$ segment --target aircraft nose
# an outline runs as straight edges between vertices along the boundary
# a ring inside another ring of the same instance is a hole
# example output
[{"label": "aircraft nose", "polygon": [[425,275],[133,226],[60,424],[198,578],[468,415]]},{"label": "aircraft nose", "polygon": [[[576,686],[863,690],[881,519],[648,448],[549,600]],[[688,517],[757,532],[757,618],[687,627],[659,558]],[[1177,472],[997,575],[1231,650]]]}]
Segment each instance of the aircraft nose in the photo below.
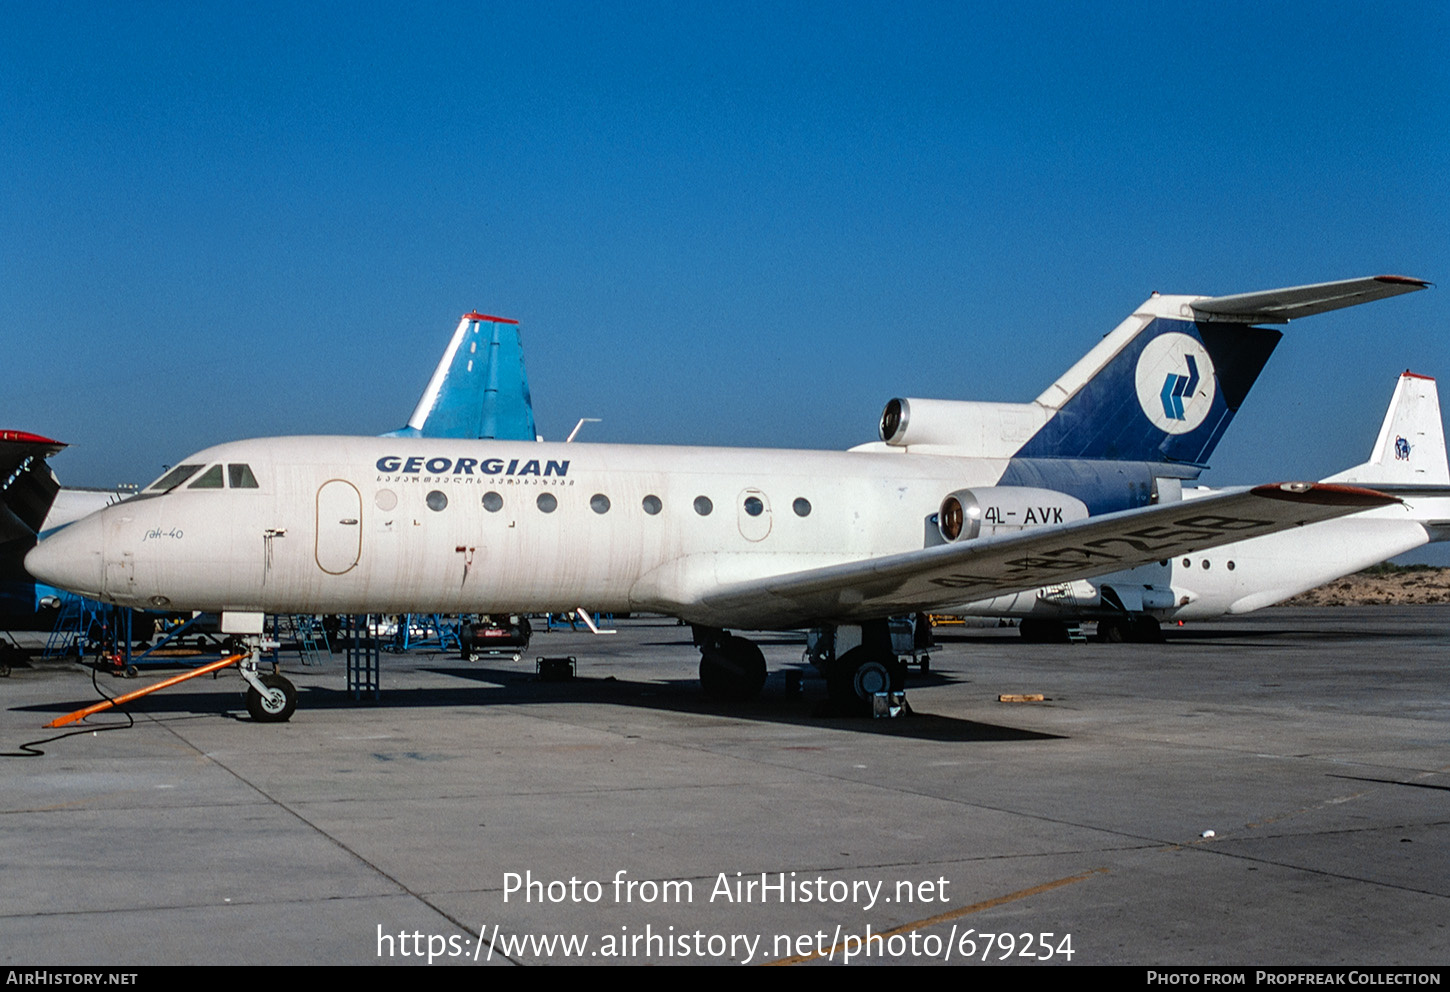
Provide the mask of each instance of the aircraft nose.
[{"label": "aircraft nose", "polygon": [[28,573],[40,582],[95,598],[101,596],[104,567],[100,525],[89,519],[76,522],[43,539],[25,557],[24,564]]}]

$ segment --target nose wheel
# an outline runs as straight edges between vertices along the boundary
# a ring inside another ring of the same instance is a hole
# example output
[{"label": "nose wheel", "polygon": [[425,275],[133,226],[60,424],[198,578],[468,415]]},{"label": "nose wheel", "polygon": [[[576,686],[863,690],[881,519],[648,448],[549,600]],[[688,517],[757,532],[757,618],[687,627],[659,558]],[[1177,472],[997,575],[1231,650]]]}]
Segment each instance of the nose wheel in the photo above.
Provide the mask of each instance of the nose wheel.
[{"label": "nose wheel", "polygon": [[264,674],[257,677],[262,686],[260,690],[254,685],[249,685],[246,695],[246,705],[251,718],[260,723],[279,723],[288,721],[296,709],[297,693],[295,686],[287,679],[279,674]]},{"label": "nose wheel", "polygon": [[238,664],[239,671],[248,686],[245,696],[246,707],[252,718],[259,723],[279,723],[288,721],[296,709],[297,693],[295,686],[285,677],[275,672],[263,673],[258,671],[262,650],[275,649],[275,642],[267,642],[262,637],[248,634],[241,637],[246,656]]}]

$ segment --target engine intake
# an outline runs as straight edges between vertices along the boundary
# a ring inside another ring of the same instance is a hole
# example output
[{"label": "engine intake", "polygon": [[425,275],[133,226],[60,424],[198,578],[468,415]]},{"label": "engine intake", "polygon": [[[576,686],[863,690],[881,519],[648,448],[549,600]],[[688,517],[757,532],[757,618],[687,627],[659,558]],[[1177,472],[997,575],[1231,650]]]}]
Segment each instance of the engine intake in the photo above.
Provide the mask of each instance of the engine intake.
[{"label": "engine intake", "polygon": [[1088,518],[1089,514],[1084,502],[1062,492],[1029,487],[983,487],[952,492],[943,499],[938,514],[938,529],[944,541],[954,542],[1019,531],[1033,527],[1058,525]]}]

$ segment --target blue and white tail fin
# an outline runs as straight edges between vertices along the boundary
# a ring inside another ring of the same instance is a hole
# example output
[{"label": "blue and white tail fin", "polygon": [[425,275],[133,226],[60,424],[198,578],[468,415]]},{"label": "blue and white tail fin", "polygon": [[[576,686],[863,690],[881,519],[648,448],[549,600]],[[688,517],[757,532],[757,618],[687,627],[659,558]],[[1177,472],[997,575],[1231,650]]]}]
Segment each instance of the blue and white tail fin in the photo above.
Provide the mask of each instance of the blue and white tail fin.
[{"label": "blue and white tail fin", "polygon": [[1277,330],[1252,325],[1278,323],[1425,288],[1427,282],[1395,276],[1382,276],[1220,297],[1153,296],[1035,401],[1053,414],[1043,427],[1018,453],[1018,457],[1099,458],[1205,465],[1282,336]]},{"label": "blue and white tail fin", "polygon": [[536,430],[517,321],[474,312],[464,315],[407,425],[385,436],[412,436],[467,439],[536,440]]},{"label": "blue and white tail fin", "polygon": [[1154,295],[1031,403],[1019,404],[910,399],[892,399],[882,417],[880,437],[887,446],[915,451],[1032,461],[1051,459],[1085,462],[1102,460],[1176,464],[1182,468],[1165,474],[1192,477],[1207,461],[1282,336],[1279,331],[1254,324],[1277,323],[1425,288],[1430,284],[1400,276],[1382,276],[1220,297]]},{"label": "blue and white tail fin", "polygon": [[1436,381],[1431,377],[1407,371],[1400,376],[1392,399],[1368,462],[1330,477],[1324,481],[1358,483],[1394,491],[1401,487],[1450,486],[1450,474]]}]

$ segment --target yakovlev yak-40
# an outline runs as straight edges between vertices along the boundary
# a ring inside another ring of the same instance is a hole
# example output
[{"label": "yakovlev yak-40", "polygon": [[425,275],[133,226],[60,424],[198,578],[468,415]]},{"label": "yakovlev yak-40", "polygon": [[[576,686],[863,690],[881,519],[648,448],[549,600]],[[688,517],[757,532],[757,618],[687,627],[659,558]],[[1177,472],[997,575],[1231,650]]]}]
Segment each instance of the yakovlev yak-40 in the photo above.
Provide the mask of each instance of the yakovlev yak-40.
[{"label": "yakovlev yak-40", "polygon": [[[536,432],[517,322],[474,312],[463,315],[407,424],[385,436],[441,438],[535,440]],[[62,488],[47,461],[68,445],[24,431],[0,430],[0,631],[54,629],[66,592],[37,583],[22,567],[24,557],[40,538],[101,508],[128,498],[130,491]],[[0,639],[0,665],[6,663],[11,646]]]},{"label": "yakovlev yak-40", "polygon": [[1385,276],[1225,297],[1153,296],[1031,404],[892,400],[882,417],[881,442],[847,452],[356,437],[279,437],[222,444],[191,455],[134,498],[79,521],[40,543],[25,562],[37,578],[113,603],[152,609],[221,611],[225,630],[245,636],[252,651],[241,665],[252,713],[263,719],[287,719],[295,705],[295,690],[284,678],[257,673],[264,613],[534,612],[577,609],[661,612],[694,624],[705,690],[729,698],[758,693],[767,675],[762,653],[751,641],[727,631],[832,626],[859,633],[859,643],[827,661],[830,693],[844,703],[899,685],[904,675],[891,650],[887,618],[1085,578],[1394,502],[1393,497],[1351,486],[1299,483],[1257,486],[1179,502],[1182,481],[1196,478],[1282,335],[1260,326],[1424,288],[1422,280]]}]

